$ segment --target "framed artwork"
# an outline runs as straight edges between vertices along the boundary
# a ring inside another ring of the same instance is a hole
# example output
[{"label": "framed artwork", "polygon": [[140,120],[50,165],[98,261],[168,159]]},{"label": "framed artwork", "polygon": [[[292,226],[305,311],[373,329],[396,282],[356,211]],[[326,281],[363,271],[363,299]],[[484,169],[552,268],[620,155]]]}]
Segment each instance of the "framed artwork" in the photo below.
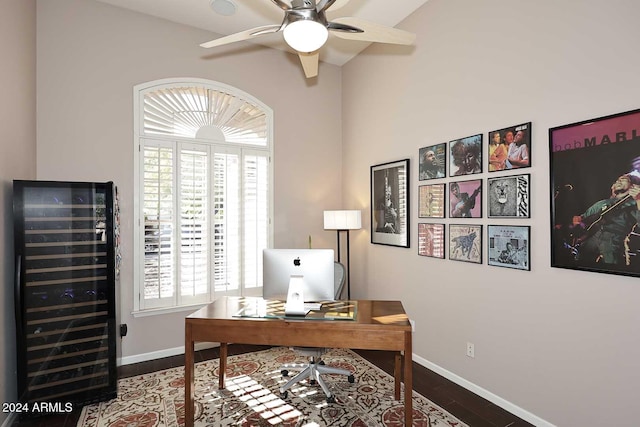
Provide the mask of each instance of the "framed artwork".
[{"label": "framed artwork", "polygon": [[530,270],[530,226],[522,226],[488,225],[488,264],[494,266],[510,268],[522,270]]},{"label": "framed artwork", "polygon": [[460,176],[464,175],[477,174],[482,172],[482,142],[483,134],[476,135],[456,140],[449,142],[450,168],[450,176]]},{"label": "framed artwork", "polygon": [[446,165],[447,161],[446,156],[446,143],[443,143],[435,145],[429,146],[419,149],[419,180],[426,180],[446,177]]},{"label": "framed artwork", "polygon": [[522,168],[531,166],[531,122],[517,125],[489,132],[488,154],[489,156],[489,172],[508,170]]},{"label": "framed artwork", "polygon": [[482,179],[476,179],[478,180],[460,181],[450,183],[449,196],[449,204],[450,218],[482,218]]},{"label": "framed artwork", "polygon": [[422,256],[432,257],[444,259],[445,255],[445,224],[440,224],[418,223],[418,254]]},{"label": "framed artwork", "polygon": [[488,218],[510,217],[515,218],[530,218],[530,174],[523,174],[521,175],[507,176],[487,179],[488,203]]},{"label": "framed artwork", "polygon": [[636,201],[630,192],[635,190],[632,186],[640,185],[640,109],[561,126],[549,129],[551,221],[551,266],[555,267],[621,275],[640,276],[640,228],[637,223],[640,215]]},{"label": "framed artwork", "polygon": [[419,211],[418,216],[421,218],[445,218],[445,200],[446,184],[423,185],[418,187],[419,193]]},{"label": "framed artwork", "polygon": [[457,225],[453,224],[449,226],[449,259],[458,261],[462,261],[481,264],[482,262],[482,225]]},{"label": "framed artwork", "polygon": [[408,159],[371,166],[370,170],[371,190],[371,243],[404,247],[408,248],[410,244],[409,235],[410,208],[409,203],[409,159]]}]

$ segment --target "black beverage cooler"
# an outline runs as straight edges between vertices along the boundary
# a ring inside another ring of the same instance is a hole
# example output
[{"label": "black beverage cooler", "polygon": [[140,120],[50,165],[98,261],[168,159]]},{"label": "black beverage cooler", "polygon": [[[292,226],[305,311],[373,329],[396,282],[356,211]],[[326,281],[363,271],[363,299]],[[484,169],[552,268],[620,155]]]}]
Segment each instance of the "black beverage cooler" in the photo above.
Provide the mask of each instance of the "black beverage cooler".
[{"label": "black beverage cooler", "polygon": [[[19,400],[26,408],[68,411],[90,403],[116,398],[117,386],[116,349],[116,272],[114,183],[92,183],[15,180],[13,187],[14,233],[15,245],[15,303]],[[41,411],[27,409],[31,416]]]}]

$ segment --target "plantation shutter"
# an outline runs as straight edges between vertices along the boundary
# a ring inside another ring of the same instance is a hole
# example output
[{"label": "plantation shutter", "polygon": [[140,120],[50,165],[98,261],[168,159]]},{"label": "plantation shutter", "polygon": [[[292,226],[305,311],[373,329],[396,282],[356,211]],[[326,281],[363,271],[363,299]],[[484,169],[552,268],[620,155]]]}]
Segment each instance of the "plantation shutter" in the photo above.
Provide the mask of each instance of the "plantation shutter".
[{"label": "plantation shutter", "polygon": [[209,250],[208,213],[209,197],[208,179],[209,169],[209,156],[207,147],[186,145],[181,146],[180,159],[180,194],[179,198],[180,220],[179,226],[180,232],[180,267],[179,271],[180,295],[183,303],[197,302],[199,296],[207,297],[209,293],[209,270],[208,266]]},{"label": "plantation shutter", "polygon": [[243,196],[244,206],[244,257],[245,261],[244,276],[244,282],[245,288],[254,288],[262,286],[262,250],[268,247],[269,189],[269,158],[265,152],[246,151],[244,157],[244,192]]},{"label": "plantation shutter", "polygon": [[142,296],[147,302],[146,307],[161,306],[165,304],[168,299],[173,300],[175,296],[174,287],[175,271],[175,248],[173,234],[175,220],[174,209],[174,151],[171,143],[153,141],[146,144],[143,151],[144,172],[143,183],[144,241],[144,287]]}]

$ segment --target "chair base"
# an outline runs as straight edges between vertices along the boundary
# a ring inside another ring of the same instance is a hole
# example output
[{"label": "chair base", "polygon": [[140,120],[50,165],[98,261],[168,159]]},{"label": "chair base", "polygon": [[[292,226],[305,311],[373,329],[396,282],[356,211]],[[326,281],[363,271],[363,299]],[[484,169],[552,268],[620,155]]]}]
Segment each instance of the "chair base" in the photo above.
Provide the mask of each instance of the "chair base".
[{"label": "chair base", "polygon": [[306,379],[310,379],[311,382],[315,381],[319,384],[326,396],[329,403],[335,402],[335,399],[329,388],[321,376],[324,374],[334,374],[347,376],[350,383],[355,383],[355,376],[349,371],[344,369],[327,366],[320,359],[312,358],[309,364],[286,364],[281,367],[281,374],[286,377],[289,373],[289,370],[300,370],[297,374],[280,387],[279,392],[283,398],[287,398],[287,391],[294,385]]}]

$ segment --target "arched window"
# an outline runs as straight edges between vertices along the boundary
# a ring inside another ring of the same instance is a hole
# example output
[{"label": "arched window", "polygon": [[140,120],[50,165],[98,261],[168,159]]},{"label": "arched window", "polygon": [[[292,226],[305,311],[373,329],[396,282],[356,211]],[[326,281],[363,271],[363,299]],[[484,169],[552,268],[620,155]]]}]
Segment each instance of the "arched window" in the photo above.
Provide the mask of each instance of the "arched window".
[{"label": "arched window", "polygon": [[214,295],[260,295],[262,283],[262,249],[270,246],[272,238],[271,216],[272,208],[272,169],[271,165],[273,116],[271,109],[253,97],[233,87],[202,79],[167,79],[138,85],[134,88],[135,196],[134,312],[144,312],[171,309],[210,302]]}]

